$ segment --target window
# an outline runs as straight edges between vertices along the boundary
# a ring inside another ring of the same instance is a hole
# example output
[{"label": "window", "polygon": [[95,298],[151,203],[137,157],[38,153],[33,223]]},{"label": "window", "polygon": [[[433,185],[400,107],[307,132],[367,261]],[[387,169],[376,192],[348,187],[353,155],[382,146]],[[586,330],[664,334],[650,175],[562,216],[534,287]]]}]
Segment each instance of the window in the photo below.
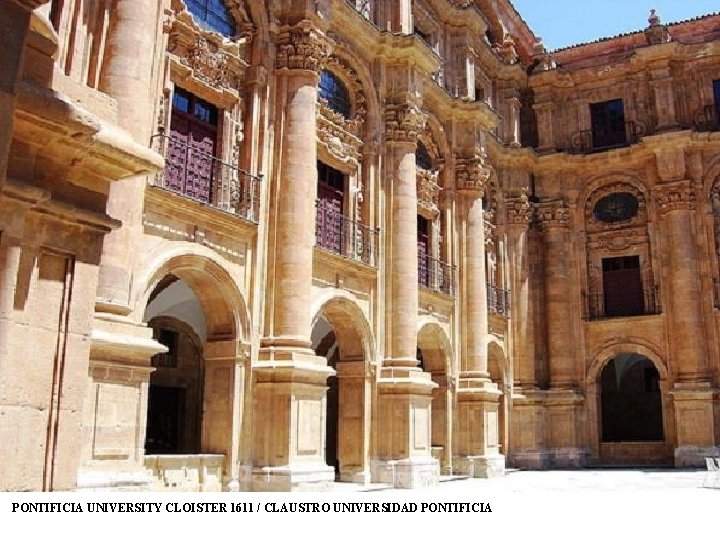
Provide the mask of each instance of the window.
[{"label": "window", "polygon": [[416,151],[415,155],[416,157],[416,166],[421,169],[426,170],[432,170],[432,160],[425,146],[422,142],[418,142]]},{"label": "window", "polygon": [[644,313],[644,299],[639,256],[629,256],[606,258],[602,259],[604,300],[604,317],[617,317],[641,315]]},{"label": "window", "polygon": [[345,220],[343,214],[344,200],[345,178],[342,172],[329,166],[318,160],[317,165],[318,175],[317,198],[316,233],[316,245],[340,254],[343,252],[343,241]]},{"label": "window", "polygon": [[198,24],[202,27],[208,30],[215,31],[226,37],[232,37],[236,32],[235,23],[223,0],[185,0],[188,10],[193,16]]},{"label": "window", "polygon": [[332,73],[326,70],[322,70],[320,75],[319,96],[327,102],[329,107],[334,111],[349,119],[351,115],[351,103],[349,93],[347,89],[340,79]]},{"label": "window", "polygon": [[595,205],[593,212],[595,219],[604,223],[613,223],[630,220],[638,214],[639,202],[633,194],[625,192],[618,192],[602,197]]},{"label": "window", "polygon": [[715,108],[715,114],[716,118],[715,119],[717,123],[720,123],[720,79],[718,79],[713,81],[713,88]]},{"label": "window", "polygon": [[609,101],[591,104],[592,142],[593,149],[601,149],[626,145],[627,141],[625,126],[624,108],[622,98]]},{"label": "window", "polygon": [[426,287],[430,286],[430,261],[428,260],[430,256],[430,221],[421,215],[417,215],[417,238],[418,260],[418,276],[419,284]]}]

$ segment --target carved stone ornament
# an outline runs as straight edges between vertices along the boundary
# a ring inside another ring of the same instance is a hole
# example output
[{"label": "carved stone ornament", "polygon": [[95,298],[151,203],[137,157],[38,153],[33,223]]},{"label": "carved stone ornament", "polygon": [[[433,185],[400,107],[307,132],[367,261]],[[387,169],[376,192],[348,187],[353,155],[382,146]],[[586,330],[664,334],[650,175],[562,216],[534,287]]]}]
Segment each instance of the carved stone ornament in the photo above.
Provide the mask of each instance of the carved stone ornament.
[{"label": "carved stone ornament", "polygon": [[195,77],[214,87],[233,88],[237,88],[237,80],[230,71],[232,64],[232,60],[231,56],[203,36],[198,36],[196,43],[188,52],[187,56],[180,58],[180,63],[192,69]]},{"label": "carved stone ornament", "polygon": [[606,251],[624,251],[628,249],[632,246],[643,245],[647,240],[647,236],[642,229],[637,229],[633,230],[625,230],[606,233],[596,234],[588,238],[588,247],[591,249],[600,249]]},{"label": "carved stone ornament", "polygon": [[565,229],[569,228],[570,222],[570,211],[565,205],[564,201],[550,201],[552,202],[541,203],[537,205],[537,218],[540,229],[545,231],[555,229]]},{"label": "carved stone ornament", "polygon": [[480,149],[472,157],[466,158],[459,158],[456,162],[456,189],[460,191],[473,193],[477,196],[481,197],[485,195],[489,180],[492,174],[492,169],[490,164],[486,163],[487,157],[484,150]]},{"label": "carved stone ornament", "polygon": [[416,143],[418,139],[419,134],[424,130],[427,119],[427,114],[422,111],[416,103],[409,101],[401,103],[391,103],[386,106],[385,111],[386,139],[389,141],[401,143]]},{"label": "carved stone ornament", "polygon": [[696,205],[696,194],[689,180],[685,180],[675,182],[656,185],[655,196],[657,202],[660,215],[663,216],[672,211],[691,211],[695,209]]},{"label": "carved stone ornament", "polygon": [[523,188],[519,196],[512,197],[508,197],[506,201],[506,223],[509,225],[515,225],[527,227],[531,223],[533,215],[533,208],[529,198],[527,188]]},{"label": "carved stone ornament", "polygon": [[423,214],[427,214],[432,218],[436,218],[439,213],[439,196],[441,189],[438,183],[438,171],[433,171],[417,169],[417,198],[420,209],[424,210]]},{"label": "carved stone ornament", "polygon": [[329,108],[324,100],[320,100],[317,112],[317,140],[319,145],[327,150],[336,159],[344,163],[349,163],[358,166],[361,156],[362,141],[358,135],[360,129],[358,121],[345,119],[342,115]]},{"label": "carved stone ornament", "polygon": [[[635,186],[626,182],[613,182],[600,187],[591,193],[586,202],[585,209],[585,219],[588,230],[614,230],[631,226],[647,222],[647,212],[645,195]],[[635,198],[637,202],[637,209],[635,213],[627,219],[618,220],[612,222],[599,220],[596,211],[599,202],[617,194],[626,194]]]},{"label": "carved stone ornament", "polygon": [[516,64],[518,59],[518,56],[514,40],[510,34],[506,34],[500,47],[498,52],[500,57],[504,63],[511,65]]},{"label": "carved stone ornament", "polygon": [[280,34],[278,41],[278,50],[276,60],[276,68],[299,69],[315,71],[320,71],[329,57],[331,50],[331,44],[327,37],[312,25],[310,21],[305,20],[293,27],[284,29]]}]

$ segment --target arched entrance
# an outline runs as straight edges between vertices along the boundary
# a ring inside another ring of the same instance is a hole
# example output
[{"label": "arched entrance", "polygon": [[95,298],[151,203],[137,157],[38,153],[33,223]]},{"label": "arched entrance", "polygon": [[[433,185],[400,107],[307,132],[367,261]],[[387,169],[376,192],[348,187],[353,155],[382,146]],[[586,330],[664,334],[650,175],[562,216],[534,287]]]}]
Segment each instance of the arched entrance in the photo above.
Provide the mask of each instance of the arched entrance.
[{"label": "arched entrance", "polygon": [[168,352],[153,357],[152,364],[155,369],[149,379],[145,433],[145,464],[165,486],[180,490],[202,490],[237,489],[239,485],[240,446],[243,417],[246,361],[249,357],[249,348],[241,342],[247,334],[247,316],[242,298],[229,274],[215,262],[201,256],[181,255],[168,260],[148,274],[137,308],[144,305],[142,321],[153,327],[153,336],[167,347]]},{"label": "arched entrance", "polygon": [[491,342],[488,346],[488,370],[490,374],[490,378],[497,386],[501,393],[498,403],[498,439],[501,446],[500,452],[507,455],[509,442],[508,438],[509,412],[510,401],[509,396],[509,388],[508,381],[512,379],[506,374],[506,368],[505,355],[503,349],[496,343]]},{"label": "arched entrance", "polygon": [[452,474],[452,462],[451,433],[452,419],[451,415],[452,407],[452,385],[450,379],[450,367],[449,362],[451,355],[449,342],[443,329],[436,323],[430,322],[422,326],[418,334],[418,340],[417,359],[422,370],[431,373],[431,378],[438,386],[432,390],[431,417],[431,445],[433,457],[438,459],[443,474]]},{"label": "arched entrance", "polygon": [[631,466],[670,465],[673,459],[672,448],[667,439],[668,425],[665,416],[666,387],[665,372],[657,362],[639,351],[620,350],[616,348],[606,362],[597,366],[590,374],[595,380],[589,388],[589,396],[596,392],[595,399],[590,398],[589,403],[595,403],[595,409],[590,411],[595,427],[595,436],[599,446],[590,461],[606,465]]},{"label": "arched entrance", "polygon": [[312,346],[317,355],[327,358],[328,365],[336,370],[336,374],[328,378],[328,391],[326,397],[326,421],[325,444],[326,463],[336,469],[336,481],[366,483],[370,481],[368,457],[370,440],[369,435],[369,382],[368,378],[369,328],[361,311],[350,299],[334,298],[325,303],[315,317],[311,336]]},{"label": "arched entrance", "polygon": [[601,437],[602,442],[621,442],[664,441],[662,409],[662,400],[659,383],[660,376],[653,363],[643,355],[632,353],[625,353],[614,357],[605,366],[600,374],[602,423]]}]

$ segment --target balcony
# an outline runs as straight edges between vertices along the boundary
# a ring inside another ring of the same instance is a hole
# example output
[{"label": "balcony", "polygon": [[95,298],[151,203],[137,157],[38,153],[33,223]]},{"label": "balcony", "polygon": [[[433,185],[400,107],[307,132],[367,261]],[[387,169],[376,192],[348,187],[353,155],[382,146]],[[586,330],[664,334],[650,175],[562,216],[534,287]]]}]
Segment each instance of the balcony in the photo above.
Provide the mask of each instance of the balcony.
[{"label": "balcony", "polygon": [[167,135],[160,133],[152,136],[152,145],[165,159],[165,168],[155,176],[154,185],[209,206],[231,213],[253,223],[259,223],[260,184],[263,177],[253,175],[231,164],[224,162],[215,156]]},{"label": "balcony", "polygon": [[603,293],[595,293],[585,295],[585,309],[586,307],[585,319],[590,321],[616,318],[652,315],[658,315],[662,313],[662,309],[659,290],[658,289],[642,290],[642,303],[638,302],[629,301],[625,303],[611,300]]},{"label": "balcony", "polygon": [[570,147],[567,151],[572,154],[587,154],[605,151],[617,148],[627,147],[638,142],[645,133],[645,127],[642,123],[634,121],[625,121],[623,125],[618,130],[608,126],[596,127],[592,129],[575,132],[571,137],[570,142]]},{"label": "balcony", "polygon": [[720,131],[720,104],[711,105],[706,105],[699,109],[694,118],[694,127],[696,131],[707,132]]},{"label": "balcony", "polygon": [[508,318],[510,309],[510,291],[498,287],[489,283],[487,285],[487,298],[488,312],[493,315],[497,315],[504,318]]},{"label": "balcony", "polygon": [[379,229],[375,229],[357,222],[339,212],[323,206],[316,200],[316,247],[326,250],[346,258],[374,267],[377,259],[377,241],[379,234]]},{"label": "balcony", "polygon": [[419,253],[418,256],[418,282],[420,286],[451,296],[455,295],[455,282],[454,278],[455,272],[455,267],[434,257]]}]

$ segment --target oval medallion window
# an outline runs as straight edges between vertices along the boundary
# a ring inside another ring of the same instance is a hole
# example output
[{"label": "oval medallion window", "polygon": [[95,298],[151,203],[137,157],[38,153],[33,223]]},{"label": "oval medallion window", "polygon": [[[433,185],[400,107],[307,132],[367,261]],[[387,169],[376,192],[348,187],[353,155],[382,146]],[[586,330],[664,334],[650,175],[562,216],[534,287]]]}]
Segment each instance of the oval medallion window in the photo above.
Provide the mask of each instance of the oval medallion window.
[{"label": "oval medallion window", "polygon": [[595,219],[604,223],[613,223],[630,220],[637,215],[639,206],[638,200],[633,194],[626,192],[618,192],[606,196],[599,199],[595,205],[593,212]]}]

